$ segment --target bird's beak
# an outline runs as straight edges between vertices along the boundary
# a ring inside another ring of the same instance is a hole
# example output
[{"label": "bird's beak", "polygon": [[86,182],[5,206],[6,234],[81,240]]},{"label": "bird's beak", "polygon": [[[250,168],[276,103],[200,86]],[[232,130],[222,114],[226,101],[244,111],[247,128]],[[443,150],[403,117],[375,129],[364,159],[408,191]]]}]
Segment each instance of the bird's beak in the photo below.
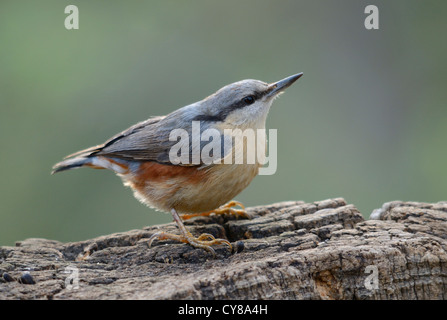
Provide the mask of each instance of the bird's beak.
[{"label": "bird's beak", "polygon": [[268,89],[270,91],[267,95],[267,97],[271,97],[275,96],[283,91],[290,86],[304,74],[302,72],[288,77],[275,83],[269,84]]}]

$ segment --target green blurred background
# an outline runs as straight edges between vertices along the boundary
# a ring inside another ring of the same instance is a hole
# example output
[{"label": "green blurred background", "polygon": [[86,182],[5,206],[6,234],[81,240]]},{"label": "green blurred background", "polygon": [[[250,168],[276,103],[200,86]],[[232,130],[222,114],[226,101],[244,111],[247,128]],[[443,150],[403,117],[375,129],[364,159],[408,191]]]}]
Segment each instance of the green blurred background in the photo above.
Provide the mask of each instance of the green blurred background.
[{"label": "green blurred background", "polygon": [[[69,153],[103,142],[109,137],[135,123],[154,115],[166,114],[184,105],[200,100],[226,84],[248,78],[272,82],[298,72],[304,72],[304,76],[275,103],[270,113],[267,126],[278,130],[278,170],[274,176],[259,176],[237,199],[249,206],[288,200],[315,201],[335,197],[343,197],[358,207],[366,218],[373,209],[392,199],[434,202],[447,199],[446,141],[447,131],[447,2],[411,0],[239,1],[112,1],[108,0],[38,1],[1,0],[0,8],[0,245],[12,245],[15,241],[30,237],[42,237],[64,241],[75,241],[120,231],[171,221],[170,215],[154,212],[138,202],[113,173],[103,170],[82,169],[51,176],[51,166]],[[78,5],[80,13],[80,29],[69,31],[64,28],[64,7],[70,4]],[[378,6],[380,13],[380,30],[365,30],[365,7],[370,4]]]}]

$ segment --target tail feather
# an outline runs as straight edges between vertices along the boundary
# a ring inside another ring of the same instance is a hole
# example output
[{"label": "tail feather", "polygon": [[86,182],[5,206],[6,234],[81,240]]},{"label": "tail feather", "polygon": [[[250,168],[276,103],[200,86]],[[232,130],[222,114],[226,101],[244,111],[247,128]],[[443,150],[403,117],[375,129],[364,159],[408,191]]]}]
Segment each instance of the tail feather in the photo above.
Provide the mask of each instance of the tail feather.
[{"label": "tail feather", "polygon": [[52,174],[63,171],[81,167],[92,162],[90,158],[82,157],[78,157],[76,158],[68,159],[60,162],[54,165],[52,169],[53,169],[51,173]]}]

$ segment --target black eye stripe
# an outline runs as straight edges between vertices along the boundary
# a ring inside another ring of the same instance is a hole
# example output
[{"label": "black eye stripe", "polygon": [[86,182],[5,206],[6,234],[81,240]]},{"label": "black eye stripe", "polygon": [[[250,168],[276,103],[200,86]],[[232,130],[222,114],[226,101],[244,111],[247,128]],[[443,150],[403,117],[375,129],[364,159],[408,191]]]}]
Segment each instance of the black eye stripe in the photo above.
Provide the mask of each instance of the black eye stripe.
[{"label": "black eye stripe", "polygon": [[200,121],[217,122],[222,121],[226,118],[222,118],[222,116],[218,115],[198,115],[191,120],[194,121]]},{"label": "black eye stripe", "polygon": [[261,99],[266,93],[266,91],[261,91],[263,92],[255,92],[255,93],[251,95],[253,97],[255,101]]},{"label": "black eye stripe", "polygon": [[266,93],[267,92],[256,92],[254,93],[246,96],[239,101],[237,101],[231,105],[227,107],[227,109],[234,110],[236,109],[245,107],[245,106],[253,104],[256,101],[262,98]]},{"label": "black eye stripe", "polygon": [[[232,111],[243,108],[252,104],[256,101],[260,99],[270,92],[270,90],[256,92],[250,95],[248,95],[226,107],[222,109],[220,113],[216,115],[201,115],[197,116],[192,120],[201,121],[210,121],[214,122],[225,121],[226,118]],[[247,97],[252,97],[254,101],[247,103],[249,101],[244,101]]]}]

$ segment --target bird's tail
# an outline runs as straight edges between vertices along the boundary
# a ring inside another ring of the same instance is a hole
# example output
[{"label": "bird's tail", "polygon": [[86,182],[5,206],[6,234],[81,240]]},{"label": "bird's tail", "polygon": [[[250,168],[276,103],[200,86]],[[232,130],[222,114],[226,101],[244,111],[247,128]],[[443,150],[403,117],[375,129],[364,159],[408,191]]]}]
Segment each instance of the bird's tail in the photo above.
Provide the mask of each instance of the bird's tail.
[{"label": "bird's tail", "polygon": [[103,156],[96,157],[98,156],[82,155],[76,157],[64,160],[60,162],[53,166],[52,174],[63,171],[81,167],[88,167],[96,169],[108,169],[113,171],[118,174],[124,174],[129,172],[129,167],[128,163],[124,160],[102,157]]},{"label": "bird's tail", "polygon": [[53,169],[51,173],[54,174],[58,172],[59,172],[76,168],[82,167],[86,165],[88,165],[92,163],[92,159],[91,158],[83,157],[75,157],[77,158],[73,158],[62,161],[54,165],[52,169]]}]

